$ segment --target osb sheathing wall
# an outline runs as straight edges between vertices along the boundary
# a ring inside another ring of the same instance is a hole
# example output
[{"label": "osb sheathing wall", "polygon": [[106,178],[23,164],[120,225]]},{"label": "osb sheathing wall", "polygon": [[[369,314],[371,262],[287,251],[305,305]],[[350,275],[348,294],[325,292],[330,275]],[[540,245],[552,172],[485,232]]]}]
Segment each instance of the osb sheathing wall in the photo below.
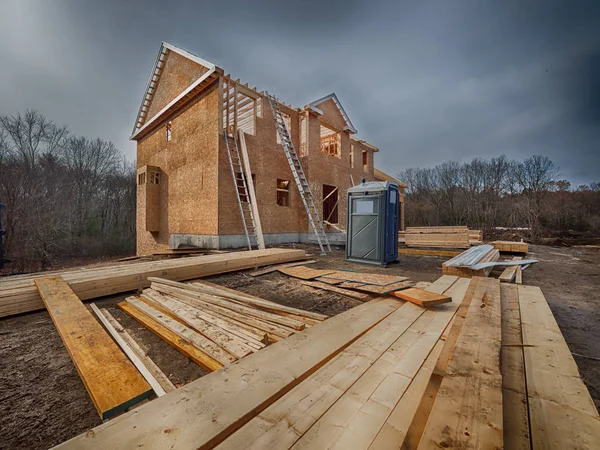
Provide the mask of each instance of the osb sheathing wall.
[{"label": "osb sheathing wall", "polygon": [[[271,111],[267,100],[263,98],[263,118],[256,117],[256,135],[245,134],[251,170],[256,180],[255,187],[260,219],[264,234],[283,233],[296,233],[307,230],[307,223],[306,214],[281,144],[277,144],[277,133]],[[244,233],[224,140],[222,134],[220,138],[219,165],[219,235],[239,235]],[[290,180],[290,207],[278,206],[277,201],[277,179]],[[281,104],[281,111],[291,116],[292,126],[291,135],[295,148],[299,148],[299,117],[298,112]],[[301,164],[306,167],[306,158],[301,158]]]},{"label": "osb sheathing wall", "polygon": [[[316,205],[323,220],[322,200],[323,184],[338,186],[338,225],[345,229],[347,209],[347,189],[352,186],[350,174],[357,185],[362,179],[373,180],[373,151],[359,142],[350,140],[350,134],[346,131],[342,131],[346,124],[333,100],[329,100],[318,106],[323,111],[323,115],[295,110],[280,104],[282,112],[291,116],[291,136],[296,150],[300,150],[300,115],[308,115],[308,156],[299,159],[307,176]],[[303,205],[282,147],[277,141],[277,134],[268,101],[264,98],[263,107],[263,118],[256,118],[256,136],[246,135],[246,140],[252,172],[256,177],[255,187],[257,196],[259,213],[264,234],[277,233],[304,233],[311,232]],[[219,235],[244,234],[223,136],[220,136],[219,178]],[[320,152],[320,129],[321,123],[341,133],[341,158]],[[290,207],[278,206],[276,200],[276,183],[278,178],[290,181]],[[362,150],[369,151],[369,172],[364,172],[362,164]],[[355,168],[350,168],[350,143],[354,145],[354,156]],[[326,231],[335,232],[337,231],[327,226]]]},{"label": "osb sheathing wall", "polygon": [[153,95],[152,101],[148,109],[147,116],[148,119],[152,118],[170,102],[208,70],[208,69],[172,51],[169,51],[156,90]]},{"label": "osb sheathing wall", "polygon": [[[193,104],[179,115],[170,119],[172,123],[171,141],[167,142],[165,124],[138,143],[138,168],[148,164],[161,168],[160,197],[160,208],[161,212],[160,231],[155,233],[147,232],[137,223],[137,254],[145,254],[169,247],[169,237],[171,233],[183,234],[218,235],[218,163],[219,133],[218,129],[219,107],[219,90],[216,82],[207,92],[203,92]],[[143,207],[138,196],[138,217]]]}]

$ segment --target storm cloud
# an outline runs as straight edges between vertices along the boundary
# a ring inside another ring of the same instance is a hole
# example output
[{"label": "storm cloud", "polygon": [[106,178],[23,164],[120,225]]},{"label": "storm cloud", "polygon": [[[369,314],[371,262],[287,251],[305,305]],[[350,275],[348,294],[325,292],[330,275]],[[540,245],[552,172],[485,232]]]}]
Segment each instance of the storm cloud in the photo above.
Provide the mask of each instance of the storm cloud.
[{"label": "storm cloud", "polygon": [[444,161],[503,155],[520,160],[535,153],[551,157],[561,168],[562,176],[577,184],[600,180],[600,1],[413,1],[409,2],[303,1],[208,2],[158,1],[56,1],[0,0],[0,115],[35,108],[57,123],[68,124],[75,133],[112,140],[131,160],[135,157],[135,145],[128,140],[145,86],[162,40],[170,42],[214,63],[253,86],[276,94],[283,100],[299,107],[335,91],[358,130],[358,136],[381,148],[375,165],[392,174],[409,167],[435,165]]}]

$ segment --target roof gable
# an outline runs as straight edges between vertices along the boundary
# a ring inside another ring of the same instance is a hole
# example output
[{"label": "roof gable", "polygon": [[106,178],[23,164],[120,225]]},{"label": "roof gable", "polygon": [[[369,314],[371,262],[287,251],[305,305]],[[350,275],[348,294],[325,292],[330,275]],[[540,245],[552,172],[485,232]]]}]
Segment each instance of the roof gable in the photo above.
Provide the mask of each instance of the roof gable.
[{"label": "roof gable", "polygon": [[179,94],[199,80],[206,73],[215,69],[215,65],[173,45],[163,42],[161,46],[155,63],[147,84],[146,90],[138,112],[132,134],[134,134],[154,117]]},{"label": "roof gable", "polygon": [[309,104],[306,108],[311,110],[321,115],[325,112],[323,109],[327,108],[327,103],[332,103],[341,117],[344,122],[345,126],[344,130],[346,130],[353,134],[357,132],[344,109],[338,99],[335,93],[332,93],[315,101]]}]

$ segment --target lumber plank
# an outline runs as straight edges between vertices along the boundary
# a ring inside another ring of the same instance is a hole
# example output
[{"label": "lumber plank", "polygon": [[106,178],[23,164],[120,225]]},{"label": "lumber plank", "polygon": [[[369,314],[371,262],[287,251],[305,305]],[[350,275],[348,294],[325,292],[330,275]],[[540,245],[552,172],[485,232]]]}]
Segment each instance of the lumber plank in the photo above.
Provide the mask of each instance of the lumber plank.
[{"label": "lumber plank", "polygon": [[363,301],[369,300],[370,296],[367,294],[356,292],[346,289],[341,288],[324,283],[307,281],[302,281],[301,284],[307,286],[336,293],[342,295],[355,299]]},{"label": "lumber plank", "polygon": [[152,318],[131,305],[125,301],[119,303],[116,305],[174,348],[208,371],[212,371],[219,370],[223,365],[199,349],[192,345]]},{"label": "lumber plank", "polygon": [[531,449],[529,426],[527,394],[525,380],[525,372],[520,312],[517,285],[500,284],[502,316],[501,326],[502,332],[501,366],[502,372],[503,407],[503,436],[505,448],[520,450],[527,450]]},{"label": "lumber plank", "polygon": [[212,448],[245,424],[255,415],[269,406],[346,348],[351,343],[401,306],[401,301],[381,298],[358,306],[241,360],[218,371],[212,373],[157,399],[141,408],[118,417],[106,424],[101,425],[58,446],[63,449],[75,448],[79,450],[102,448],[121,449],[138,448],[153,449],[176,448],[180,450]]},{"label": "lumber plank", "polygon": [[[367,332],[354,343],[275,403],[258,415],[219,446],[219,450],[244,448],[251,449],[289,448],[363,375],[383,353],[387,351],[425,311],[415,305],[399,301],[402,306]],[[432,289],[443,292],[449,284],[446,279],[435,282]],[[457,277],[448,277],[456,281]]]},{"label": "lumber plank", "polygon": [[446,250],[430,249],[408,248],[399,248],[397,253],[404,255],[426,256],[441,257],[452,257],[457,256],[462,252],[458,251]]},{"label": "lumber plank", "polygon": [[[186,280],[261,266],[289,262],[306,259],[305,252],[301,250],[272,248],[272,249],[207,255],[180,259],[131,263],[91,269],[63,272],[62,276],[81,301],[118,293],[136,290],[149,286],[148,277],[159,276],[173,280]],[[45,308],[34,284],[34,279],[46,276],[42,273],[13,281],[10,276],[0,279],[0,317],[32,311]]]},{"label": "lumber plank", "polygon": [[408,280],[410,278],[392,275],[378,274],[344,271],[334,271],[334,272],[323,276],[323,277],[333,279],[344,281],[359,282],[365,284],[369,284],[383,286]]},{"label": "lumber plank", "polygon": [[409,234],[420,233],[428,234],[441,233],[463,233],[469,231],[467,226],[433,226],[431,227],[407,227],[404,233],[411,233]]},{"label": "lumber plank", "polygon": [[286,306],[279,303],[268,300],[243,292],[203,280],[203,281],[190,283],[196,286],[200,285],[213,287],[219,289],[221,296],[225,296],[230,299],[234,299],[234,297],[227,294],[243,295],[243,300],[237,300],[245,304],[276,312],[281,315],[303,322],[309,325],[314,325],[328,318],[327,315]]},{"label": "lumber plank", "polygon": [[528,244],[524,242],[502,241],[494,241],[489,243],[501,252],[518,253],[528,253]]},{"label": "lumber plank", "polygon": [[105,331],[66,283],[60,276],[35,279],[35,284],[55,326],[101,418],[106,419],[149,397],[152,393],[152,389],[123,352]]},{"label": "lumber plank", "polygon": [[451,302],[452,298],[448,296],[431,292],[423,289],[413,287],[407,289],[393,292],[392,295],[398,298],[408,301],[424,308],[445,303]]},{"label": "lumber plank", "polygon": [[589,392],[580,377],[578,369],[555,319],[539,287],[517,285],[521,320],[526,384],[528,397],[532,447],[534,450],[543,449],[576,448],[600,448],[600,419]]},{"label": "lumber plank", "polygon": [[352,289],[363,292],[381,295],[387,294],[414,286],[414,284],[410,281],[402,281],[382,286],[368,284],[363,284],[353,287]]},{"label": "lumber plank", "polygon": [[477,286],[445,377],[442,383],[418,448],[426,449],[439,447],[452,448],[503,448],[502,378],[500,370],[501,320],[500,289],[498,280],[479,278]]},{"label": "lumber plank", "polygon": [[[454,298],[452,302],[440,306],[439,310],[426,310],[409,328],[342,396],[295,444],[292,448],[296,450],[301,449],[326,448],[335,449],[368,448],[389,416],[394,407],[403,395],[441,336],[446,327],[452,319],[468,288],[469,280],[460,279],[446,293]],[[415,305],[409,304],[415,308],[422,309]]]},{"label": "lumber plank", "polygon": [[[507,267],[506,267],[498,278],[501,282],[507,283],[511,283],[516,276],[517,270],[521,266],[509,266]],[[522,258],[520,257],[514,257],[513,260],[522,260]]]},{"label": "lumber plank", "polygon": [[207,338],[188,327],[178,322],[142,301],[135,297],[128,297],[127,302],[131,305],[152,318],[171,331],[192,344],[219,362],[224,365],[235,361],[237,358]]},{"label": "lumber plank", "polygon": [[114,327],[112,323],[108,320],[103,311],[101,311],[96,305],[92,303],[91,308],[109,333],[135,366],[154,391],[157,396],[165,395],[166,392],[158,381],[150,371],[146,365],[127,343],[122,336]]},{"label": "lumber plank", "polygon": [[152,288],[162,293],[179,296],[182,295],[188,298],[194,298],[204,303],[208,303],[222,307],[234,311],[251,316],[280,325],[286,326],[296,330],[302,330],[306,327],[305,323],[292,319],[237,303],[224,298],[180,288],[161,283],[152,282]]},{"label": "lumber plank", "polygon": [[133,338],[110,313],[107,309],[101,309],[100,311],[109,322],[141,360],[161,386],[166,393],[176,389],[175,385],[170,380],[149,356]]},{"label": "lumber plank", "polygon": [[518,285],[522,284],[522,266],[520,265],[518,265],[516,271],[515,279],[515,283]]},{"label": "lumber plank", "polygon": [[303,261],[272,266],[268,267],[248,273],[249,276],[255,277],[278,271],[279,268],[286,267],[293,267],[301,265],[311,264],[317,262],[317,260],[307,260]]},{"label": "lumber plank", "polygon": [[239,358],[246,356],[256,351],[246,343],[239,340],[218,325],[208,321],[206,315],[200,311],[174,298],[170,298],[165,296],[156,296],[151,299],[158,303],[185,322],[190,327],[224,349],[229,353]]}]

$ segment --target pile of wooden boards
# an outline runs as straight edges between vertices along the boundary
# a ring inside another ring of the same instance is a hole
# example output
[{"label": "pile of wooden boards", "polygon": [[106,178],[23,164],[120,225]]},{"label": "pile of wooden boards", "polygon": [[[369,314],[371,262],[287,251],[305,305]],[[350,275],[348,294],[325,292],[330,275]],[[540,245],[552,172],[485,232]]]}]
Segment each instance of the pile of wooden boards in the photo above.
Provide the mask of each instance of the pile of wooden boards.
[{"label": "pile of wooden boards", "polygon": [[399,242],[405,243],[407,247],[454,248],[468,248],[472,245],[477,245],[482,243],[482,230],[469,230],[467,226],[441,226],[439,227],[408,227],[405,232],[399,232]]},{"label": "pile of wooden boards", "polygon": [[[183,283],[159,278],[149,277],[150,288],[144,290],[141,296],[128,298],[118,306],[183,353],[191,357],[206,369],[213,371],[262,349],[273,342],[277,342],[326,319],[325,315],[289,307],[207,282]],[[186,342],[186,346],[181,346],[181,340]]]},{"label": "pile of wooden boards", "polygon": [[528,253],[528,244],[524,242],[506,241],[494,241],[489,243],[501,252],[516,253]]},{"label": "pile of wooden boards", "polygon": [[128,413],[62,444],[59,448],[134,448],[303,449],[418,449],[449,448],[529,449],[600,448],[600,418],[540,289],[536,287],[501,284],[497,279],[443,276],[428,287],[428,291],[449,295],[453,301],[427,310],[390,298],[379,298],[356,307],[159,398],[135,412]]},{"label": "pile of wooden boards", "polygon": [[380,295],[388,294],[408,288],[414,285],[407,277],[383,274],[374,274],[350,271],[319,269],[315,269],[300,265],[285,265],[276,269],[283,274],[304,280],[302,284],[313,288],[331,291],[343,295],[360,300],[368,300],[372,298],[370,294]]},{"label": "pile of wooden boards", "polygon": [[[305,251],[301,250],[275,248],[271,249],[209,255],[172,260],[143,262],[60,272],[60,274],[79,298],[83,300],[149,287],[148,277],[159,276],[175,280],[186,280],[266,265],[282,263],[306,259]],[[35,287],[34,279],[48,276],[47,272],[29,275],[0,278],[0,317],[42,309],[44,305]]]},{"label": "pile of wooden boards", "polygon": [[500,255],[499,251],[490,245],[480,245],[482,246],[473,247],[467,250],[442,264],[442,272],[446,275],[453,275],[463,277],[472,277],[474,276],[487,277],[491,271],[492,267],[476,270],[471,268],[473,265],[486,262],[493,262],[498,261]]}]

